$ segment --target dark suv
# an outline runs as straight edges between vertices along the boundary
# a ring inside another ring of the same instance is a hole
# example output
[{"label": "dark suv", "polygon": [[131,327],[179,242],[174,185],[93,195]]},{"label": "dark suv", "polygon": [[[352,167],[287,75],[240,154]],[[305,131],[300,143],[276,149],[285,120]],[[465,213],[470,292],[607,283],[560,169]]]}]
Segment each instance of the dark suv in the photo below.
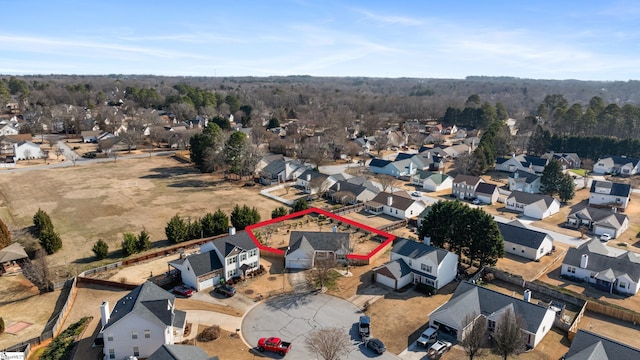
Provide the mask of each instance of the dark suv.
[{"label": "dark suv", "polygon": [[224,295],[228,297],[232,297],[236,292],[235,288],[229,285],[225,285],[227,284],[219,286],[215,289],[216,293],[218,293]]}]

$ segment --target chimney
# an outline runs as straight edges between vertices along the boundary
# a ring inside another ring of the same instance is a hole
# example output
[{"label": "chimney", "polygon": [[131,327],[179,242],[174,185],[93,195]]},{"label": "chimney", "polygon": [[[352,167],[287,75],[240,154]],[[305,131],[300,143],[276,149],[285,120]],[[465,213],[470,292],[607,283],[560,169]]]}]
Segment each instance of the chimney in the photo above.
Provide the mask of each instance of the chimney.
[{"label": "chimney", "polygon": [[311,181],[311,174],[307,174],[306,177],[306,181]]},{"label": "chimney", "polygon": [[426,245],[430,245],[430,237],[425,236],[423,240],[423,243]]},{"label": "chimney", "polygon": [[580,267],[581,268],[586,269],[588,264],[588,254],[584,254],[581,256]]},{"label": "chimney", "polygon": [[431,152],[427,152],[427,159],[430,159],[431,157]]},{"label": "chimney", "polygon": [[340,190],[340,182],[337,182],[336,185],[336,192],[339,192]]},{"label": "chimney", "polygon": [[230,226],[228,232],[230,236],[233,235],[237,234],[236,233],[236,231],[235,227],[231,226],[231,228]]},{"label": "chimney", "polygon": [[531,291],[530,289],[526,289],[524,292],[524,296],[523,297],[524,301],[529,302],[531,301]]},{"label": "chimney", "polygon": [[109,321],[110,317],[109,301],[103,301],[100,307],[101,319],[101,324],[103,328],[104,328]]},{"label": "chimney", "polygon": [[391,195],[390,194],[387,198],[387,206],[391,206],[393,202],[393,196]]}]

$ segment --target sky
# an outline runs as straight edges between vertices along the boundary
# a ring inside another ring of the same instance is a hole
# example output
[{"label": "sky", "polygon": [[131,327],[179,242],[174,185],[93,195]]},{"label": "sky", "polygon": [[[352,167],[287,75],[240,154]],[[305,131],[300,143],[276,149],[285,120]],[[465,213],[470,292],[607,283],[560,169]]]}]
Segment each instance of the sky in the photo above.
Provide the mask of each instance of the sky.
[{"label": "sky", "polygon": [[640,1],[549,0],[523,1],[514,0],[404,1],[263,0],[251,1],[175,1],[153,0],[108,1],[88,0],[25,1],[1,0],[3,17],[0,23],[0,74],[11,75],[47,74],[143,74],[177,76],[270,76],[286,75],[443,78],[460,79],[469,76],[508,76],[535,79],[622,80],[640,80]]}]

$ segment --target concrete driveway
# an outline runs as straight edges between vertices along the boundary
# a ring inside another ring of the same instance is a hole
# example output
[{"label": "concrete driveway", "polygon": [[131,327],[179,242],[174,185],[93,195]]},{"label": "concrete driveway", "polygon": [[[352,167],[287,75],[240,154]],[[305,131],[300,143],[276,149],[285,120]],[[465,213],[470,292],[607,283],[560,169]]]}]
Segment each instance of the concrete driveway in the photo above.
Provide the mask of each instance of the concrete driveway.
[{"label": "concrete driveway", "polygon": [[[250,310],[245,316],[242,323],[242,336],[250,346],[255,346],[260,338],[273,336],[280,337],[285,341],[292,341],[292,349],[287,357],[294,359],[318,359],[317,355],[308,351],[304,344],[305,340],[313,330],[325,327],[338,327],[344,329],[344,336],[349,336],[351,343],[351,351],[347,358],[351,360],[375,358],[380,359],[400,359],[396,356],[388,352],[378,356],[363,345],[357,330],[357,323],[361,312],[354,304],[342,299],[327,295],[309,292],[305,293],[295,293],[273,298],[261,303]],[[265,353],[265,355],[274,358],[280,358],[277,354]],[[375,336],[375,328],[371,331]]]}]

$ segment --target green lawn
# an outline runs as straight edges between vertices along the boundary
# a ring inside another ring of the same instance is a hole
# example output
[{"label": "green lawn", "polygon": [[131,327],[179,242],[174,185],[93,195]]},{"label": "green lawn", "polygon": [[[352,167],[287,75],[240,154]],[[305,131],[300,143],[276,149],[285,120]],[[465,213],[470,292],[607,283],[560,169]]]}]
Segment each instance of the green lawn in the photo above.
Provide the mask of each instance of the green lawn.
[{"label": "green lawn", "polygon": [[578,175],[582,176],[586,176],[587,174],[587,170],[585,169],[570,169],[570,171]]}]

